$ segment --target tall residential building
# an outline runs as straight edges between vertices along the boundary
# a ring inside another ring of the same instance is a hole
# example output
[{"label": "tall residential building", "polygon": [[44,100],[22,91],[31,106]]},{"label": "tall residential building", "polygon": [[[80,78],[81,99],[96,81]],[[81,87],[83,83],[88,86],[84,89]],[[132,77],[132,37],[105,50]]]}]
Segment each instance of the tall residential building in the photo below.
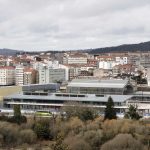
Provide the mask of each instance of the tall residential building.
[{"label": "tall residential building", "polygon": [[63,69],[59,68],[55,69],[44,67],[40,69],[39,70],[39,83],[41,84],[55,82],[61,81],[65,81],[66,79],[66,74],[65,76],[66,72],[65,69]]},{"label": "tall residential building", "polygon": [[24,67],[20,65],[18,66],[16,66],[15,75],[15,80],[16,78],[15,82],[16,80],[16,85],[23,85],[24,79]]},{"label": "tall residential building", "polygon": [[3,66],[1,67],[0,68],[0,85],[13,85],[15,82],[15,68],[10,66]]},{"label": "tall residential building", "polygon": [[71,80],[77,77],[78,77],[79,73],[80,75],[81,69],[78,67],[70,67],[69,70],[69,74],[68,72],[69,76],[69,80]]},{"label": "tall residential building", "polygon": [[27,68],[25,69],[24,70],[24,85],[33,84],[37,83],[36,82],[36,76],[37,78],[36,74],[37,76],[37,71],[35,69],[31,68]]},{"label": "tall residential building", "polygon": [[39,75],[39,84],[41,84],[48,83],[47,79],[49,78],[47,74],[47,72],[48,68],[45,66],[43,67],[38,69]]}]

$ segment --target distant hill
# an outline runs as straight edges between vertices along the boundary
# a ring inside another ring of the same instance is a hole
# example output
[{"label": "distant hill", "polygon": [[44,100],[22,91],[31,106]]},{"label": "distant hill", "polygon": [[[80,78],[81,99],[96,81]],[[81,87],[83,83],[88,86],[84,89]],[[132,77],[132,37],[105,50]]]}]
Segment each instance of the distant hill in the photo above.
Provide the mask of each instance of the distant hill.
[{"label": "distant hill", "polygon": [[125,52],[140,51],[150,51],[150,42],[142,42],[144,43],[134,44],[126,44],[118,46],[112,47],[99,48],[86,50],[88,53],[95,54],[101,53],[116,52]]},{"label": "distant hill", "polygon": [[16,54],[23,53],[23,51],[19,50],[6,49],[4,48],[5,49],[0,49],[0,55],[11,56],[15,56]]},{"label": "distant hill", "polygon": [[[101,48],[87,49],[69,50],[72,51],[79,51],[84,53],[85,52],[92,54],[106,53],[113,52],[126,52],[141,51],[142,52],[146,51],[150,51],[150,40],[149,42],[145,42],[137,44],[126,44],[118,46],[108,47]],[[55,50],[39,51],[27,51],[17,50],[9,49],[3,48],[5,49],[0,49],[0,55],[13,56],[15,56],[17,54],[21,54],[25,53],[35,55],[41,53],[47,53],[49,52],[54,54],[56,53],[60,53],[67,52],[67,50],[63,50],[61,51],[57,50],[53,51]]]}]

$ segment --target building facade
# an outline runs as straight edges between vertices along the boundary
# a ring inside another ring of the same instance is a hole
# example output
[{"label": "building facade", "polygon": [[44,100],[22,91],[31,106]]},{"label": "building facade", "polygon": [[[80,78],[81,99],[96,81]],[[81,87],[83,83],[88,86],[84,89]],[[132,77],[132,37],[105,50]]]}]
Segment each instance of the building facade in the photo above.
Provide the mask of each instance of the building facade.
[{"label": "building facade", "polygon": [[67,88],[67,92],[69,93],[73,93],[90,94],[108,94],[121,95],[125,95],[132,94],[134,90],[132,86],[128,81],[129,80],[98,80],[78,79],[74,79],[73,81],[68,84]]},{"label": "building facade", "polygon": [[37,79],[36,76],[37,78],[37,71],[31,68],[28,68],[24,69],[24,85],[31,84],[35,84]]},{"label": "building facade", "polygon": [[24,83],[24,67],[20,65],[18,66],[16,66],[15,73],[15,84],[18,85],[23,85]]},{"label": "building facade", "polygon": [[41,84],[55,82],[61,82],[66,80],[66,73],[65,69],[63,69],[59,68],[55,69],[45,67],[40,69],[39,70],[39,83]]},{"label": "building facade", "polygon": [[3,66],[5,67],[0,67],[0,85],[14,85],[15,83],[15,68],[13,67],[7,66]]},{"label": "building facade", "polygon": [[64,54],[63,60],[63,64],[87,64],[87,62],[88,60],[86,55],[79,53],[72,53],[70,54]]}]

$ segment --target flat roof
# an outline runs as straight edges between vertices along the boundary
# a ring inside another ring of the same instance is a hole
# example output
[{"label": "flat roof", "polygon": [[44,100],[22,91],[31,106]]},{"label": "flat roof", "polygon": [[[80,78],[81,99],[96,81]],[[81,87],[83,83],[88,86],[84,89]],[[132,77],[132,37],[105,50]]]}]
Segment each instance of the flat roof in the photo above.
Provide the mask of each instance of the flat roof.
[{"label": "flat roof", "polygon": [[134,95],[143,95],[141,96],[145,95],[149,95],[150,97],[150,91],[138,91],[134,93],[136,94]]},{"label": "flat roof", "polygon": [[76,80],[72,80],[72,82],[68,83],[68,87],[92,87],[107,88],[123,88],[128,84],[128,80],[90,80],[78,79],[74,79]]},{"label": "flat roof", "polygon": [[[96,102],[107,102],[109,97],[111,96],[114,102],[122,102],[120,103],[124,102],[133,96],[134,95],[104,95],[103,97],[101,96],[97,96],[94,94],[78,94],[81,95],[86,95],[83,97],[71,97],[67,95],[68,96],[56,96],[56,94],[63,94],[61,93],[52,93],[49,95],[44,96],[38,95],[23,95],[23,93],[18,93],[20,94],[15,94],[8,96],[4,97],[4,99],[26,99],[31,100],[32,103],[32,99],[37,100],[45,100],[50,101],[48,100],[56,101],[54,100],[67,101],[65,102],[70,101],[81,101],[85,102],[83,101]],[[68,94],[73,95],[78,95],[76,94],[70,93]],[[66,94],[68,93],[64,93],[64,95]]]},{"label": "flat roof", "polygon": [[43,90],[54,90],[52,89],[56,90],[54,89],[59,89],[60,85],[56,83],[50,83],[46,84],[37,84],[23,85],[22,88],[23,91],[30,91]]}]

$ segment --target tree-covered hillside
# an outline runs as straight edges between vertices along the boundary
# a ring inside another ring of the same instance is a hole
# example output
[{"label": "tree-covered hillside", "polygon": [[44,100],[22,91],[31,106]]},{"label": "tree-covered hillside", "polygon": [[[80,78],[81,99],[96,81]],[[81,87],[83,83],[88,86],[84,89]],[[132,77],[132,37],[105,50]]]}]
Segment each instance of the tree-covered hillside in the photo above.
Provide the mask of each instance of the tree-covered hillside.
[{"label": "tree-covered hillside", "polygon": [[88,50],[89,53],[94,54],[100,53],[115,52],[126,52],[141,51],[150,51],[150,42],[142,42],[144,43],[134,44],[126,44],[118,46],[112,47],[99,48]]}]

